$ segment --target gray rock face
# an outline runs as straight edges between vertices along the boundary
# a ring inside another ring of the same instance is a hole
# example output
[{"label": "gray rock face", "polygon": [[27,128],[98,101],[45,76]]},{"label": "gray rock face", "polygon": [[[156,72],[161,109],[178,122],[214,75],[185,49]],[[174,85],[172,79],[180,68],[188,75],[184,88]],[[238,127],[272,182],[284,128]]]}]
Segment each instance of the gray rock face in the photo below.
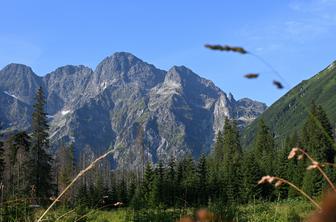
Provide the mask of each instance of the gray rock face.
[{"label": "gray rock face", "polygon": [[207,153],[213,144],[216,133],[223,128],[225,117],[237,120],[240,127],[244,127],[262,113],[266,108],[265,104],[247,99],[235,100],[233,95],[224,93],[210,81],[200,77],[187,68],[174,66],[168,71],[164,71],[142,61],[131,54],[122,52],[108,57],[101,62],[94,71],[84,66],[67,66],[61,67],[43,77],[39,77],[27,66],[15,64],[8,65],[0,71],[0,120],[8,129],[29,129],[34,95],[40,85],[44,88],[47,96],[47,108],[50,119],[50,139],[55,148],[62,143],[74,143],[78,152],[85,148],[89,148],[95,152],[102,152],[109,147],[114,147],[116,151],[114,157],[115,161],[119,166],[136,167],[144,161],[150,160],[155,162],[159,160],[166,161],[173,157],[179,158],[186,154],[191,154],[197,157],[202,153]]},{"label": "gray rock face", "polygon": [[90,68],[83,66],[78,66],[66,65],[68,66],[61,67],[50,73],[46,75],[43,79],[46,88],[47,94],[48,114],[52,115],[61,109],[67,104],[75,102],[78,98],[85,90],[88,84],[93,76],[93,72]]}]

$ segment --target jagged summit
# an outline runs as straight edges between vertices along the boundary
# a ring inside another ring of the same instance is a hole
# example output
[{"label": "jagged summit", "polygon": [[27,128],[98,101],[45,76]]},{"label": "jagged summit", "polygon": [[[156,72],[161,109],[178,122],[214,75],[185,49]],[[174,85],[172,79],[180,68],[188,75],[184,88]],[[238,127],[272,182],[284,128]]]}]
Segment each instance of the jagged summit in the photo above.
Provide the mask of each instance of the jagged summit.
[{"label": "jagged summit", "polygon": [[146,146],[146,156],[154,162],[160,160],[164,162],[175,156],[179,158],[187,154],[193,154],[196,158],[203,152],[210,151],[216,132],[223,127],[225,117],[238,120],[242,128],[263,112],[265,108],[263,104],[252,100],[248,102],[236,101],[233,96],[222,91],[211,81],[201,77],[185,66],[174,66],[167,71],[161,70],[143,61],[130,53],[124,52],[117,52],[101,61],[94,70],[85,66],[65,65],[42,77],[38,76],[27,66],[14,64],[6,66],[0,72],[0,94],[0,120],[6,128],[15,129],[29,129],[34,96],[39,86],[43,86],[47,99],[47,110],[50,122],[50,140],[55,148],[64,143],[74,143],[77,154],[83,149],[98,153],[110,147],[116,147],[114,158],[116,163],[128,167],[137,167],[141,160],[136,142],[140,128],[144,129],[143,139]]},{"label": "jagged summit", "polygon": [[30,74],[34,73],[31,67],[23,64],[15,63],[11,63],[7,65],[1,70],[0,71],[5,72],[17,73],[22,74]]}]

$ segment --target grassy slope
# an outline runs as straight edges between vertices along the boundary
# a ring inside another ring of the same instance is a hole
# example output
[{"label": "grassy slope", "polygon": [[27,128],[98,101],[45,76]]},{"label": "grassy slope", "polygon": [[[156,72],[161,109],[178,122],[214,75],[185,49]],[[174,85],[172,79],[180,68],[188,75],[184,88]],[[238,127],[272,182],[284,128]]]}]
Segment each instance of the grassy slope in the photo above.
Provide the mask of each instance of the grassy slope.
[{"label": "grassy slope", "polygon": [[[282,222],[297,222],[302,221],[314,210],[311,204],[304,200],[285,200],[287,201],[269,202],[258,202],[240,206],[235,219],[238,222],[259,222],[263,221]],[[65,215],[63,214],[72,210],[58,209],[50,212],[47,216],[45,221],[72,222],[76,221],[97,222],[127,222],[131,221],[132,216],[132,210],[128,210],[124,209],[105,211],[101,210],[91,210],[86,213],[87,217],[83,217],[82,220],[78,220],[81,214],[77,214],[71,213]],[[190,209],[187,214],[193,215],[194,209]],[[156,222],[160,222],[163,220],[150,220]],[[153,210],[149,210],[148,212],[150,215]],[[176,220],[170,220],[166,220],[173,222]],[[64,215],[61,217],[59,216]]]},{"label": "grassy slope", "polygon": [[335,62],[308,80],[303,81],[282,97],[271,106],[255,121],[244,130],[242,137],[243,144],[248,148],[251,144],[257,128],[259,118],[263,118],[267,124],[275,134],[276,138],[284,138],[292,133],[301,129],[309,111],[311,102],[313,101],[317,104],[322,105],[333,125],[336,123],[336,62]]}]

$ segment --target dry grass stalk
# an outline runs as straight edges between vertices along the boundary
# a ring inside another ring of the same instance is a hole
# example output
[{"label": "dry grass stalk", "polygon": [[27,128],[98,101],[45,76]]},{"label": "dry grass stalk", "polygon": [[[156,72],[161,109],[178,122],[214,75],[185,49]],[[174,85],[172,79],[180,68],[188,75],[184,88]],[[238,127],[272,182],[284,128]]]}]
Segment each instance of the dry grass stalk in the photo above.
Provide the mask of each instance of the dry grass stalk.
[{"label": "dry grass stalk", "polygon": [[253,79],[258,78],[259,74],[257,73],[247,73],[249,74],[245,74],[244,77],[249,79]]},{"label": "dry grass stalk", "polygon": [[87,172],[91,169],[101,160],[105,158],[115,150],[110,150],[104,154],[96,159],[87,167],[78,174],[70,183],[59,195],[51,204],[44,212],[37,221],[37,222],[41,222],[43,218],[50,210],[60,199],[73,185],[75,182]]},{"label": "dry grass stalk", "polygon": [[270,176],[269,175],[262,177],[258,184],[263,184],[267,183],[271,184],[274,182],[275,182],[275,186],[278,187],[284,184],[286,184],[293,188],[309,200],[316,208],[320,210],[322,209],[320,205],[311,197],[301,189],[297,186],[291,182],[288,181],[282,178],[274,176]]},{"label": "dry grass stalk", "polygon": [[[306,156],[311,162],[311,166],[310,164],[307,168],[307,170],[318,169],[319,171],[335,193],[336,193],[336,187],[327,175],[322,168],[322,167],[326,165],[322,164],[321,164],[310,156],[305,150],[301,148],[296,147],[292,149],[289,154],[288,159],[292,159],[293,158],[297,155],[299,160],[302,159],[302,155]],[[299,154],[300,153],[302,154]]]},{"label": "dry grass stalk", "polygon": [[205,47],[210,49],[213,50],[233,52],[238,52],[236,53],[244,54],[248,53],[244,48],[240,47],[225,45],[216,45],[206,44]]},{"label": "dry grass stalk", "polygon": [[[271,71],[280,78],[282,82],[286,82],[285,80],[280,74],[273,66],[260,56],[253,53],[244,49],[243,47],[239,47],[226,45],[212,44],[206,44],[205,47],[211,50],[221,51],[232,52],[243,54],[247,54],[253,56],[269,68],[270,68]],[[277,89],[282,89],[285,87],[284,86],[280,81],[274,80],[273,83],[273,85],[275,85]],[[250,75],[245,75],[245,78],[252,79],[256,78],[260,75],[256,75],[248,76]],[[287,82],[286,85],[288,85]]]},{"label": "dry grass stalk", "polygon": [[56,219],[55,222],[59,221],[61,219],[67,215],[75,211],[75,209],[73,209],[63,214]]}]

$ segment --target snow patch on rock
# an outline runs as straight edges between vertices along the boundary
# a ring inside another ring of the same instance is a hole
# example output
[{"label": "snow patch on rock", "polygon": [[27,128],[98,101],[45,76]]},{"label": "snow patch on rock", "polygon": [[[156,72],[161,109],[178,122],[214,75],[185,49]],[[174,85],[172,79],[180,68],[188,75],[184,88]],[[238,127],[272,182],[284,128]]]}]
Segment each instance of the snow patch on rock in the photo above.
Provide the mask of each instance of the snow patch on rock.
[{"label": "snow patch on rock", "polygon": [[68,114],[72,111],[70,110],[62,110],[61,113],[63,116]]},{"label": "snow patch on rock", "polygon": [[11,96],[11,97],[16,99],[19,100],[19,98],[18,97],[14,95],[9,93],[8,91],[5,91],[3,92],[9,96]]}]

